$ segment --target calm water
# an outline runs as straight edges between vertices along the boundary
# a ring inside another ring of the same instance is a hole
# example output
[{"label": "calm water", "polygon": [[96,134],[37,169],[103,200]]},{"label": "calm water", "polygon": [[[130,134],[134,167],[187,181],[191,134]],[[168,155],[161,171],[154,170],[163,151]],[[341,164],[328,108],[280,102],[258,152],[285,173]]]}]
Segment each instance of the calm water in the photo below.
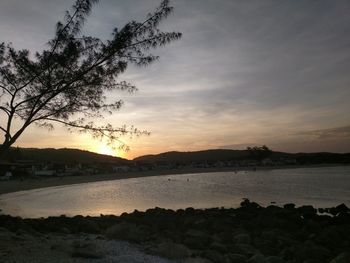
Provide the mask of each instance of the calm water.
[{"label": "calm water", "polygon": [[309,204],[319,207],[329,207],[343,203],[350,206],[350,166],[346,167],[306,168],[277,170],[238,172],[239,173],[229,172],[159,176],[89,183],[77,185],[45,188],[8,194],[0,195],[0,207],[4,213],[26,217],[46,217],[52,215],[86,215],[117,214],[156,207],[170,208],[174,209],[190,207],[200,208],[219,207],[237,207],[244,197],[265,205],[275,202],[279,205],[292,202],[298,205]]}]

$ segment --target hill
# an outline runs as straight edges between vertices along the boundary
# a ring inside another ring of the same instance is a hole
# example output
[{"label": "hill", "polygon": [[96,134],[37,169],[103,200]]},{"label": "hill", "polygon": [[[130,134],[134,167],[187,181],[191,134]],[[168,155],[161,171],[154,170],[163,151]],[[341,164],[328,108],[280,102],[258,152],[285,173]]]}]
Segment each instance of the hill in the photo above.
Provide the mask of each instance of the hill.
[{"label": "hill", "polygon": [[[210,150],[187,152],[179,152],[175,151],[162,153],[154,155],[146,155],[135,158],[133,161],[151,163],[181,163],[186,164],[194,162],[201,162],[234,161],[251,160],[258,159],[247,150],[212,149]],[[336,163],[350,163],[350,153],[340,154],[342,153],[288,153],[271,151],[265,156],[272,160],[285,160],[287,159],[292,160],[300,164]]]},{"label": "hill", "polygon": [[190,162],[198,162],[205,161],[210,162],[221,161],[240,160],[249,159],[251,155],[248,150],[240,150],[218,149],[211,149],[213,150],[208,150],[188,152],[179,152],[175,151],[162,153],[154,155],[147,155],[138,157],[134,159],[134,161],[149,162],[185,162],[183,163]]},{"label": "hill", "polygon": [[43,149],[33,148],[12,148],[8,154],[7,159],[12,160],[28,160],[42,162],[51,162],[74,163],[121,163],[125,164],[130,162],[129,160],[117,157],[110,156],[87,151],[83,150],[75,149],[64,148],[60,149],[48,148]]}]

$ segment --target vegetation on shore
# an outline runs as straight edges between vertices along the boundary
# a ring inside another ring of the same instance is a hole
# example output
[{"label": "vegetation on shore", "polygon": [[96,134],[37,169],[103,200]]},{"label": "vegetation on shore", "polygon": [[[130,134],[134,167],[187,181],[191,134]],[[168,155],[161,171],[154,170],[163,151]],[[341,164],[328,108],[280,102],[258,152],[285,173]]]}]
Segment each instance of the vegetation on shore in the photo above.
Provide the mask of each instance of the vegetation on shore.
[{"label": "vegetation on shore", "polygon": [[[248,200],[244,200],[239,208],[235,209],[213,208],[204,210],[189,208],[175,211],[158,208],[150,209],[145,212],[135,211],[129,214],[124,213],[120,216],[104,215],[97,217],[89,217],[77,216],[70,218],[65,216],[36,219],[25,219],[2,215],[0,219],[0,226],[20,235],[24,233],[47,233],[61,233],[66,235],[84,233],[96,234],[101,235],[100,239],[111,239],[124,240],[142,245],[146,252],[178,260],[188,260],[183,262],[243,262],[252,263],[256,262],[269,263],[290,262],[288,263],[316,262],[320,263],[324,262],[341,263],[349,262],[350,258],[349,250],[350,244],[350,209],[343,204],[329,209],[316,209],[311,206],[304,206],[296,208],[294,204],[286,204],[283,208],[272,205],[265,208]],[[103,257],[103,252],[97,255],[91,254],[91,248],[85,249],[81,247],[79,257]]]}]

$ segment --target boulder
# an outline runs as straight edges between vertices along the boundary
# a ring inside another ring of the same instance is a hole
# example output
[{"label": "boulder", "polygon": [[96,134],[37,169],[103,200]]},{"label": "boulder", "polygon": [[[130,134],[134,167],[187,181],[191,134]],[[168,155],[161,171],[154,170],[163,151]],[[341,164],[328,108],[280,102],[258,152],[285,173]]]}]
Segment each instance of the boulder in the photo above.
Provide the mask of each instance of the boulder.
[{"label": "boulder", "polygon": [[214,250],[207,250],[202,253],[202,256],[210,260],[215,263],[221,263],[225,262],[225,258],[222,253],[218,252]]},{"label": "boulder", "polygon": [[232,263],[230,262],[235,263],[246,263],[247,257],[243,255],[239,254],[231,254],[231,253],[226,255],[226,261]]},{"label": "boulder", "polygon": [[108,238],[113,239],[120,239],[140,243],[148,239],[149,237],[149,231],[147,231],[146,227],[129,223],[122,223],[114,225],[107,229],[105,233]]},{"label": "boulder", "polygon": [[190,248],[195,249],[204,249],[207,247],[208,247],[212,240],[212,239],[207,233],[197,230],[191,229],[186,232],[186,235],[183,241],[184,244]]},{"label": "boulder", "polygon": [[287,203],[289,204],[285,204],[283,207],[286,209],[294,209],[295,208],[295,204],[291,203]]},{"label": "boulder", "polygon": [[350,261],[350,253],[344,252],[340,254],[336,257],[329,262],[331,263],[349,263]]},{"label": "boulder", "polygon": [[350,209],[343,203],[335,207],[337,213],[343,213],[341,212],[345,213],[349,213],[350,211]]},{"label": "boulder", "polygon": [[240,205],[243,208],[252,209],[254,209],[252,210],[257,209],[262,207],[258,204],[254,202],[250,202],[249,199],[243,199],[245,200],[241,202]]},{"label": "boulder", "polygon": [[145,262],[141,259],[138,259],[134,257],[131,255],[122,255],[115,257],[112,259],[114,260],[109,262],[118,263],[141,263]]},{"label": "boulder", "polygon": [[246,233],[241,233],[243,234],[238,234],[234,236],[234,239],[235,243],[244,244],[249,244],[251,243],[251,239],[250,235]]},{"label": "boulder", "polygon": [[185,246],[181,244],[178,244],[170,242],[165,242],[160,244],[152,251],[161,256],[172,259],[177,259],[186,258],[190,256],[190,250]]},{"label": "boulder", "polygon": [[341,226],[330,226],[325,228],[322,231],[316,235],[316,239],[318,243],[323,245],[329,248],[334,248],[332,249],[338,248],[340,244],[344,241],[344,238],[343,234],[347,232],[341,231]]},{"label": "boulder", "polygon": [[77,257],[89,259],[99,259],[103,257],[103,253],[97,248],[95,244],[91,243],[77,242],[73,242],[72,246],[73,246],[71,254],[72,257]]},{"label": "boulder", "polygon": [[215,250],[222,253],[226,253],[228,250],[228,248],[223,244],[217,242],[213,242],[210,246],[211,249],[214,250]]},{"label": "boulder", "polygon": [[188,258],[180,262],[185,263],[211,263],[213,262],[208,259],[197,257],[193,258]]},{"label": "boulder", "polygon": [[270,256],[266,257],[266,258],[269,263],[285,263],[285,262],[281,257],[275,256]]},{"label": "boulder", "polygon": [[309,205],[305,205],[303,206],[297,208],[297,209],[304,218],[311,218],[315,216],[317,211],[313,206]]},{"label": "boulder", "polygon": [[306,261],[307,260],[311,260],[320,262],[324,262],[327,258],[329,258],[331,254],[329,250],[326,248],[322,246],[316,244],[309,240],[297,246],[296,247],[295,256],[302,262]]},{"label": "boulder", "polygon": [[213,239],[219,242],[230,243],[234,242],[233,241],[233,237],[234,237],[231,232],[227,231],[223,231],[213,235]]},{"label": "boulder", "polygon": [[239,253],[237,254],[242,254],[248,256],[252,256],[259,253],[259,251],[255,248],[249,244],[236,244],[235,247],[235,252]]},{"label": "boulder", "polygon": [[269,262],[263,255],[259,254],[255,254],[255,255],[248,259],[247,262],[248,263],[269,263]]},{"label": "boulder", "polygon": [[343,203],[335,207],[333,207],[328,209],[328,212],[334,216],[335,216],[340,213],[349,213],[350,211],[350,209]]}]

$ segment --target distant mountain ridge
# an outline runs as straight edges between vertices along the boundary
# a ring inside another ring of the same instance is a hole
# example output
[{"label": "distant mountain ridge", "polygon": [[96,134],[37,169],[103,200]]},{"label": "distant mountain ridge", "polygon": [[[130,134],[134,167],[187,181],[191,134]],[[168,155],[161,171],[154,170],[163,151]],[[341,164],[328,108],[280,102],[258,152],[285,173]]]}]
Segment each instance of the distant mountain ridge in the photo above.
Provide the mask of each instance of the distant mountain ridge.
[{"label": "distant mountain ridge", "polygon": [[[27,160],[39,162],[81,163],[111,163],[121,165],[130,165],[134,163],[174,163],[189,164],[195,162],[203,162],[214,163],[219,161],[223,162],[248,160],[254,158],[248,150],[213,149],[208,150],[183,152],[177,151],[173,151],[150,155],[146,155],[137,157],[132,160],[128,160],[123,158],[100,154],[84,150],[65,148],[58,149],[50,148],[11,148],[10,152],[7,157],[8,160]],[[289,159],[297,160],[297,163],[304,164],[333,163],[350,164],[350,153],[330,153],[326,152],[312,153],[288,153],[271,151],[268,158],[272,160]]]},{"label": "distant mountain ridge", "polygon": [[28,160],[42,162],[47,162],[82,163],[119,163],[129,163],[130,161],[126,159],[118,157],[96,153],[84,150],[65,148],[58,149],[50,148],[45,148],[41,149],[37,148],[11,148],[11,149],[6,159],[19,160]]},{"label": "distant mountain ridge", "polygon": [[[237,161],[249,159],[253,159],[250,152],[247,150],[214,149],[213,149],[209,150],[186,152],[171,151],[153,155],[146,155],[135,158],[133,160],[138,162],[161,163],[161,162],[168,163],[175,163],[206,162],[229,161]],[[350,163],[350,153],[329,153],[325,152],[317,153],[292,153],[278,152],[272,151],[268,157],[269,158],[275,160],[283,158],[294,159],[301,163]]]},{"label": "distant mountain ridge", "polygon": [[134,161],[153,162],[184,162],[191,161],[189,162],[202,161],[209,161],[224,160],[233,158],[248,157],[248,152],[240,150],[236,150],[220,149],[216,150],[214,149],[212,150],[208,150],[188,152],[173,151],[152,155],[146,155],[135,158],[134,157]]}]

